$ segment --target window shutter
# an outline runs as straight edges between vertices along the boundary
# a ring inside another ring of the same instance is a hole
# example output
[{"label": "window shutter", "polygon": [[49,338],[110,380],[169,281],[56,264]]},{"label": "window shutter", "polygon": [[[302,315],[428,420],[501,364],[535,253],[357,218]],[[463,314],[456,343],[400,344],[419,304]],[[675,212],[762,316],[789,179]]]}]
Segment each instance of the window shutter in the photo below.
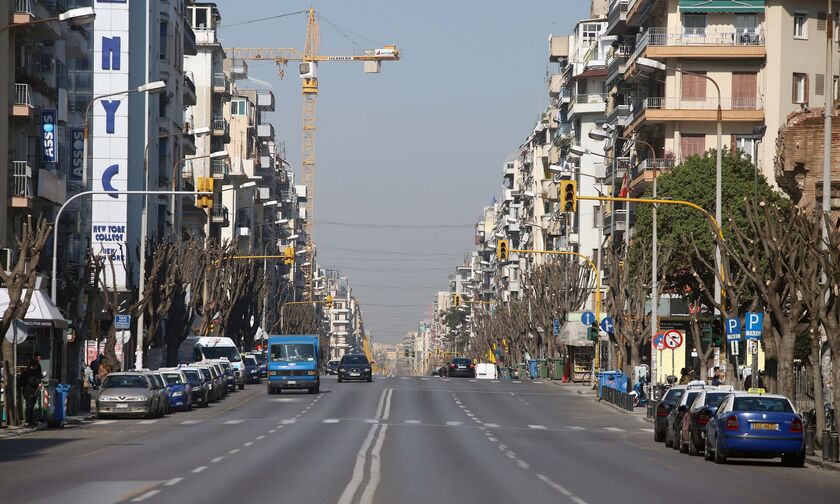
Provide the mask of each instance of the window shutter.
[{"label": "window shutter", "polygon": [[815,96],[824,96],[825,92],[825,74],[815,74],[815,84],[814,88]]},{"label": "window shutter", "polygon": [[797,101],[797,74],[793,72],[792,77],[792,92],[791,99],[792,103],[796,103]]}]

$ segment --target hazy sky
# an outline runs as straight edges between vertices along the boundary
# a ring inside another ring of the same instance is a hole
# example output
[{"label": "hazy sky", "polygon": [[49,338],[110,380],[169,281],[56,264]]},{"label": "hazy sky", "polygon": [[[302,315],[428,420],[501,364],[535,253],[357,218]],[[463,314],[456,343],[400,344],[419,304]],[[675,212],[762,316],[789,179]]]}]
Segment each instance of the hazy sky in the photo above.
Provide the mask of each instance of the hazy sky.
[{"label": "hazy sky", "polygon": [[[436,291],[448,288],[448,276],[473,246],[473,225],[501,187],[502,164],[524,140],[547,102],[548,34],[568,34],[576,20],[588,15],[588,0],[526,0],[512,1],[440,0],[313,0],[311,4],[321,16],[321,55],[350,55],[386,44],[396,44],[402,55],[401,61],[383,63],[381,74],[364,74],[361,62],[321,63],[317,106],[316,217],[315,237],[321,266],[344,270],[362,306],[367,330],[379,342],[397,342],[429,314]],[[304,47],[306,20],[305,14],[226,27],[224,26],[309,8],[310,4],[271,0],[218,0],[223,22],[219,33],[224,47]],[[300,165],[301,95],[297,68],[290,65],[285,80],[279,80],[273,62],[251,62],[248,75],[271,83],[276,97],[276,112],[268,115],[297,173]],[[382,224],[405,227],[353,227],[329,223]]]}]

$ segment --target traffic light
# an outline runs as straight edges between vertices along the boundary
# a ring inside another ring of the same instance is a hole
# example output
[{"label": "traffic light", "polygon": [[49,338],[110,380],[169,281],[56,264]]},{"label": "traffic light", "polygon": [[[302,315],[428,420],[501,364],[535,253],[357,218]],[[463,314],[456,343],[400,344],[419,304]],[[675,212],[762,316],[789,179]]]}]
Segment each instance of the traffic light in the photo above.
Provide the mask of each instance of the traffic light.
[{"label": "traffic light", "polygon": [[560,210],[564,212],[576,212],[576,199],[577,195],[576,180],[564,180],[560,182]]},{"label": "traffic light", "polygon": [[293,247],[285,247],[283,255],[283,263],[287,265],[293,265],[295,257],[295,252]]},{"label": "traffic light", "polygon": [[597,323],[593,323],[587,329],[587,339],[594,342],[598,340],[599,334],[599,329]]},{"label": "traffic light", "polygon": [[212,194],[214,191],[214,179],[210,177],[197,177],[197,191],[203,193],[212,193],[208,195],[204,194],[198,195],[196,199],[196,205],[200,208],[205,208],[212,209],[213,205],[213,198]]},{"label": "traffic light", "polygon": [[453,303],[455,307],[460,307],[462,302],[460,294],[455,294],[453,299]]},{"label": "traffic light", "polygon": [[327,295],[325,298],[324,303],[325,301],[325,306],[329,309],[331,309],[333,304],[334,299],[332,295]]},{"label": "traffic light", "polygon": [[509,253],[509,244],[508,240],[502,239],[497,241],[497,248],[496,252],[497,254],[497,258],[501,261],[507,261]]}]

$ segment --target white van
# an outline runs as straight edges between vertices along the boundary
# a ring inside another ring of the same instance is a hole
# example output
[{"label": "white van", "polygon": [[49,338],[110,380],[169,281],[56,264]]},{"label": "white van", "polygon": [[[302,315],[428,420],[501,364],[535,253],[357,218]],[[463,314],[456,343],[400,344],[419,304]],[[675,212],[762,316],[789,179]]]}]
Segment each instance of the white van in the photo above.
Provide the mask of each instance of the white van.
[{"label": "white van", "polygon": [[480,363],[476,365],[476,379],[489,379],[493,380],[497,379],[497,369],[495,364],[489,363]]},{"label": "white van", "polygon": [[199,337],[194,339],[193,352],[193,362],[201,362],[221,359],[223,358],[228,360],[235,373],[237,383],[239,390],[244,389],[245,382],[244,363],[239,351],[231,338],[225,337]]}]

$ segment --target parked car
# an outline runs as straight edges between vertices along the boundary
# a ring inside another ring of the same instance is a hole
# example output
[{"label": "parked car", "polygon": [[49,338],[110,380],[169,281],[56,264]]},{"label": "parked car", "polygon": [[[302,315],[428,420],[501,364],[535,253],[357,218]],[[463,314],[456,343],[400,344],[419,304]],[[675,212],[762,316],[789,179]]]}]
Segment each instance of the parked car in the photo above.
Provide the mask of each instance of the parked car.
[{"label": "parked car", "polygon": [[676,385],[671,387],[657,404],[654,425],[654,442],[662,442],[666,440],[667,424],[668,417],[671,411],[680,400],[686,389],[686,385]]},{"label": "parked car", "polygon": [[251,355],[257,360],[259,366],[260,374],[261,379],[267,377],[268,364],[267,358],[265,353],[260,351],[253,351],[248,353]]},{"label": "parked car", "polygon": [[193,405],[200,407],[207,407],[209,404],[210,384],[211,382],[209,378],[205,378],[200,369],[184,366],[178,368],[184,375],[191,388],[190,398]]},{"label": "parked car", "polygon": [[692,403],[699,393],[703,391],[706,385],[702,383],[689,384],[677,403],[671,410],[666,418],[666,434],[665,445],[679,451],[682,442],[682,420],[688,406]]},{"label": "parked car", "polygon": [[253,355],[246,354],[241,358],[243,358],[244,370],[246,382],[250,384],[254,383],[258,384],[261,383],[259,364],[256,359]]},{"label": "parked car", "polygon": [[469,358],[454,358],[449,365],[448,372],[448,377],[459,377],[457,376],[472,378],[476,378],[476,372],[475,367]]},{"label": "parked car", "polygon": [[172,394],[171,389],[167,384],[161,373],[157,371],[145,371],[151,377],[153,382],[154,382],[159,395],[159,405],[158,416],[164,416],[170,412],[170,403]]},{"label": "parked car", "polygon": [[327,367],[326,371],[328,375],[335,375],[339,374],[337,372],[340,360],[331,360],[327,362]]},{"label": "parked car", "polygon": [[160,371],[169,388],[170,396],[170,409],[175,410],[188,411],[192,409],[192,401],[191,397],[192,389],[186,377],[181,370],[175,369],[161,369]]},{"label": "parked car", "polygon": [[337,380],[339,383],[351,380],[356,380],[372,382],[372,371],[371,364],[364,354],[345,354],[340,361],[337,370],[338,375]]},{"label": "parked car", "polygon": [[230,390],[230,386],[228,378],[225,373],[225,370],[219,362],[204,361],[203,364],[209,366],[214,374],[214,377],[217,381],[217,383],[220,388],[220,399],[226,397]]},{"label": "parked car", "polygon": [[770,458],[781,457],[783,466],[803,467],[805,462],[803,420],[787,397],[780,395],[750,393],[728,394],[720,406],[716,414],[706,427],[705,458],[719,464],[725,463],[729,457],[757,458]]},{"label": "parked car", "polygon": [[222,387],[220,379],[215,368],[207,364],[191,364],[190,367],[194,367],[202,372],[203,377],[208,381],[209,389],[208,398],[209,402],[217,402],[222,399],[224,387]]},{"label": "parked car", "polygon": [[[217,365],[220,366],[222,374],[224,375],[224,381],[227,387],[227,392],[235,392],[237,389],[237,379],[236,372],[232,366],[231,366],[230,362],[223,358],[212,362]],[[244,387],[244,382],[242,383],[243,387]]]},{"label": "parked car", "polygon": [[695,456],[705,449],[705,429],[708,422],[715,414],[719,405],[733,390],[732,386],[718,386],[709,389],[705,389],[696,396],[693,402],[689,405],[682,418],[682,431],[680,451]]},{"label": "parked car", "polygon": [[148,417],[156,416],[157,406],[156,397],[150,377],[143,373],[137,372],[114,372],[105,377],[101,385],[99,394],[96,400],[96,411],[99,418],[123,416],[139,416]]}]

